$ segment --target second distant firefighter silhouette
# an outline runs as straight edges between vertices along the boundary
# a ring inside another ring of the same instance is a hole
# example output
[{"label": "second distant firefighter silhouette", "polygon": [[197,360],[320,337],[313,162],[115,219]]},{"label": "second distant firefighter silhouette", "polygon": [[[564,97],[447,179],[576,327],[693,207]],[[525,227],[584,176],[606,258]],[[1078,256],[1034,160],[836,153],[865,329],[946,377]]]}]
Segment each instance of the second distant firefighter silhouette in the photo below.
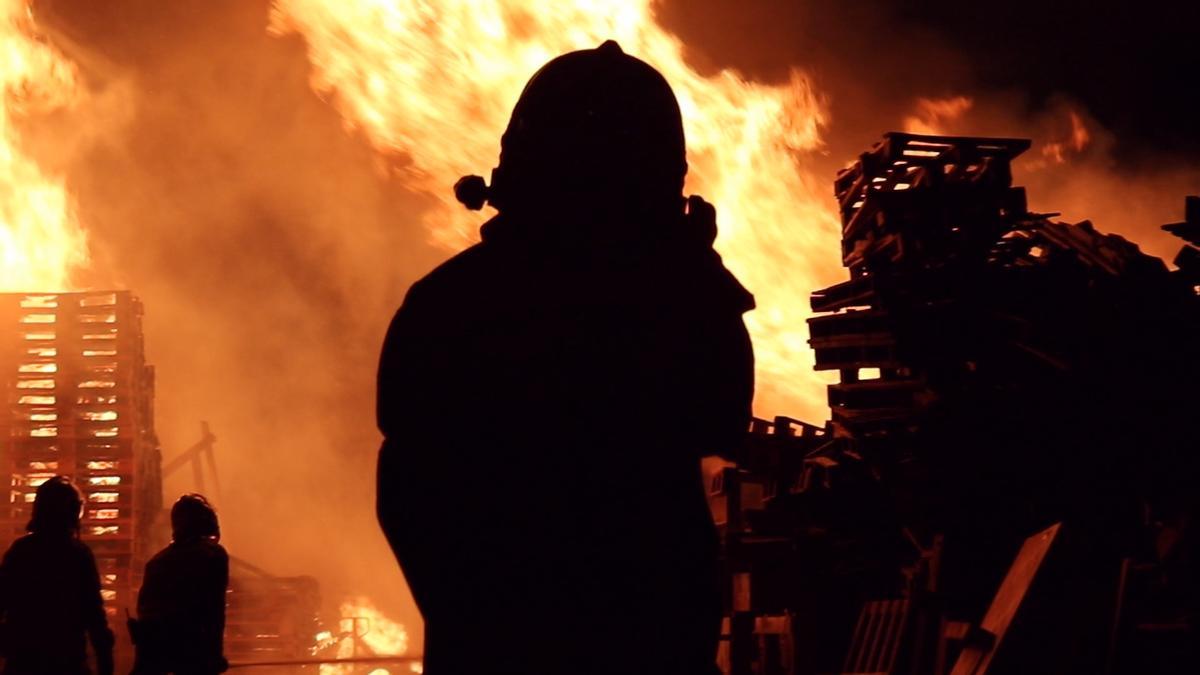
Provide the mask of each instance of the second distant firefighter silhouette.
[{"label": "second distant firefighter silhouette", "polygon": [[138,596],[138,617],[129,621],[130,633],[136,645],[136,661],[132,675],[214,675],[225,671],[228,665],[223,656],[226,593],[229,573],[229,557],[220,543],[220,528],[216,512],[203,495],[187,494],[179,498],[171,509],[172,542],[147,562],[142,586]]}]

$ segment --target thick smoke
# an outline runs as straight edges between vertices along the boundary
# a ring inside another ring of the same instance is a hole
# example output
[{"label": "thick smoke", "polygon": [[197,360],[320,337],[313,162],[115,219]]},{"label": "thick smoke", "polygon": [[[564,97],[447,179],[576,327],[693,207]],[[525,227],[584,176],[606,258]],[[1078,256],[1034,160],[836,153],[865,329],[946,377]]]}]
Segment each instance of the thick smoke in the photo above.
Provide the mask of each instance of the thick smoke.
[{"label": "thick smoke", "polygon": [[[226,543],[232,554],[279,575],[316,575],[330,609],[349,594],[367,596],[396,619],[419,629],[419,617],[406,596],[403,580],[374,521],[374,368],[386,324],[409,284],[445,255],[430,249],[415,222],[422,206],[360,140],[347,134],[335,112],[311,93],[303,44],[266,35],[267,2],[178,2],[127,0],[108,3],[40,3],[34,7],[56,42],[79,66],[95,99],[108,107],[82,106],[67,119],[46,120],[33,144],[65,169],[82,223],[89,232],[94,263],[79,279],[84,287],[129,287],[144,300],[148,358],[157,368],[157,428],[168,460],[199,440],[201,419],[216,433],[221,493],[208,483],[222,515]],[[168,498],[197,488],[187,467],[166,480]]]},{"label": "thick smoke", "polygon": [[[82,70],[96,104],[42,124],[34,145],[44,160],[64,168],[92,243],[94,264],[81,281],[89,287],[130,287],[145,300],[147,352],[158,370],[158,428],[168,459],[198,440],[201,419],[216,432],[222,492],[216,496],[231,552],[278,574],[311,574],[319,578],[330,607],[347,594],[366,595],[416,630],[420,621],[373,518],[373,462],[378,440],[373,423],[374,364],[386,324],[409,284],[448,254],[430,247],[418,224],[425,198],[411,194],[363,140],[347,132],[334,110],[312,93],[302,41],[266,35],[268,0],[113,0],[105,3],[40,0],[34,9]],[[1135,175],[1116,162],[1111,135],[1077,102],[978,83],[969,60],[937,31],[898,16],[884,3],[696,2],[671,0],[660,5],[660,20],[686,40],[690,58],[701,68],[733,67],[758,80],[779,81],[798,64],[832,105],[824,158],[816,170],[829,177],[886,132],[916,120],[952,133],[1033,136],[1036,146],[1016,167],[1037,211],[1062,211],[1066,220],[1093,219],[1100,228],[1130,236],[1155,254],[1170,255],[1175,246],[1156,226],[1181,217],[1182,196],[1198,185],[1193,167],[1141,165]],[[167,480],[168,496],[194,488],[188,470]],[[1089,141],[1078,144],[1072,114],[1085,127]],[[935,105],[962,98],[969,104]]]}]

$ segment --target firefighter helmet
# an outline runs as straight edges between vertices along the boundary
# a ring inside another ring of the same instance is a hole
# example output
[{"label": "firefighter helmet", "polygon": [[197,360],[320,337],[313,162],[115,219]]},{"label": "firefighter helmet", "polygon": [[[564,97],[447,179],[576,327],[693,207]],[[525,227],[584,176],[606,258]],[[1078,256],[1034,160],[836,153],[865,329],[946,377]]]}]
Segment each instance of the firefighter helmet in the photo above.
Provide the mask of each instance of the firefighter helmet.
[{"label": "firefighter helmet", "polygon": [[679,106],[665,78],[650,65],[623,52],[617,43],[609,40],[597,48],[571,52],[551,60],[532,77],[517,102],[503,137],[499,166],[494,169],[490,188],[479,177],[466,177],[455,186],[460,202],[477,209],[486,200],[501,211],[534,208],[556,197],[579,200],[620,198],[629,201],[681,204],[682,182],[687,169],[683,125]]}]

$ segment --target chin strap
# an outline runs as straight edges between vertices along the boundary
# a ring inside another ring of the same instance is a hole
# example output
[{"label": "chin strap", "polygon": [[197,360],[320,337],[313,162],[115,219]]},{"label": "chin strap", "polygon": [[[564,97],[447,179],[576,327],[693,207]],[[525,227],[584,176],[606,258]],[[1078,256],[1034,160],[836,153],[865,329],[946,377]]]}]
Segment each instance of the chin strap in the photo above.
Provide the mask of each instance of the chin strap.
[{"label": "chin strap", "polygon": [[[714,206],[698,195],[691,195],[685,199],[685,218],[689,230],[709,245],[714,244],[717,234],[716,211]],[[457,200],[470,210],[481,210],[493,196],[494,191],[480,175],[469,175],[461,178],[454,185],[454,193]]]}]

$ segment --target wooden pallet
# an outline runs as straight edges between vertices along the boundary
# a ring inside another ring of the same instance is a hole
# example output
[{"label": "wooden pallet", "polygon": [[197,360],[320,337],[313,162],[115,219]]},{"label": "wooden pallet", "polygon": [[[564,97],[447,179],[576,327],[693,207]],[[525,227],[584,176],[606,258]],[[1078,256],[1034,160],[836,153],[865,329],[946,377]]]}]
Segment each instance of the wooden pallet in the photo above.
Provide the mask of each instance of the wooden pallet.
[{"label": "wooden pallet", "polygon": [[108,612],[115,616],[120,608],[132,606],[137,577],[147,553],[149,528],[161,509],[160,456],[153,423],[154,370],[145,361],[141,323],[142,305],[129,291],[42,294],[22,293],[0,294],[0,382],[5,404],[0,416],[0,468],[8,484],[6,499],[0,500],[0,544],[5,546],[25,531],[37,487],[54,474],[70,475],[85,497],[81,532],[96,556]]}]

